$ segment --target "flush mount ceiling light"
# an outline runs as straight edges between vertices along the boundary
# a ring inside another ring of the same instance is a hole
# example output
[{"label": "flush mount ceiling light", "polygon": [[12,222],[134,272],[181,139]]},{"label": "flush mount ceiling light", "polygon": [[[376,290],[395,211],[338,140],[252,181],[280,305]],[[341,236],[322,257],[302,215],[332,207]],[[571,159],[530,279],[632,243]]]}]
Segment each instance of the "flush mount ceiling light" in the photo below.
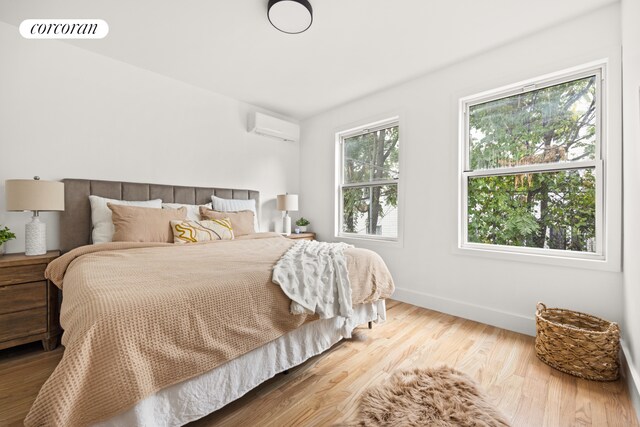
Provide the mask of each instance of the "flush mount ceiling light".
[{"label": "flush mount ceiling light", "polygon": [[268,19],[275,28],[285,33],[292,34],[302,33],[311,26],[313,19],[312,7],[309,1],[305,0],[269,0],[268,7]]}]

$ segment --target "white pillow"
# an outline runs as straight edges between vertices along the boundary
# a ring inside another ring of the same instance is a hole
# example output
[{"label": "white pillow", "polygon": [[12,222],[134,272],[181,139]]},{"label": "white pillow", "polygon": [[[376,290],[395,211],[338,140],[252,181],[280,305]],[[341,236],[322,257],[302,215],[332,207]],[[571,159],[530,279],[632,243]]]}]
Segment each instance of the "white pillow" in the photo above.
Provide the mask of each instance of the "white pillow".
[{"label": "white pillow", "polygon": [[212,195],[213,210],[223,212],[231,212],[247,210],[251,210],[254,215],[254,229],[257,233],[260,230],[256,208],[256,201],[253,199],[245,200],[229,199],[225,199],[217,197]]},{"label": "white pillow", "polygon": [[196,205],[173,203],[162,203],[162,208],[169,209],[178,209],[182,207],[186,208],[187,212],[186,219],[190,221],[199,221],[201,220],[199,212],[199,207],[204,206],[209,209],[212,209],[212,202],[204,205]]},{"label": "white pillow", "polygon": [[108,208],[107,203],[122,205],[143,207],[162,208],[162,200],[158,199],[146,201],[125,201],[112,199],[91,195],[89,198],[91,206],[92,232],[92,243],[99,243],[112,242],[115,229],[112,220],[112,211]]}]

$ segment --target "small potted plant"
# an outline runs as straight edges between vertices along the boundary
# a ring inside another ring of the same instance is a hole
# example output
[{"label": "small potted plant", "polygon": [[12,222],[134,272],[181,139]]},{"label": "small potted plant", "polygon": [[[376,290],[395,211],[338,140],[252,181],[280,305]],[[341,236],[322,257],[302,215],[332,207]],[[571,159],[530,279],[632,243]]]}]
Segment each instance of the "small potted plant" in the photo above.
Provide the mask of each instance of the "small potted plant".
[{"label": "small potted plant", "polygon": [[297,227],[302,233],[307,232],[307,227],[309,226],[310,222],[306,219],[304,217],[300,217],[295,223]]},{"label": "small potted plant", "polygon": [[15,234],[12,232],[10,230],[6,225],[4,228],[0,228],[0,256],[1,256],[6,252],[5,247],[5,243],[8,241],[16,238]]}]

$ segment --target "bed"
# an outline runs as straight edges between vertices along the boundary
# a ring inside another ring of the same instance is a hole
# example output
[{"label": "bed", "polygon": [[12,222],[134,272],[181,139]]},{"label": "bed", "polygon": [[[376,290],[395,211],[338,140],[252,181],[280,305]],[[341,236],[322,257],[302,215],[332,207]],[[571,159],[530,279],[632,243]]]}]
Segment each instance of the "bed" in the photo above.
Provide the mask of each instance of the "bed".
[{"label": "bed", "polygon": [[59,365],[44,385],[25,421],[26,425],[172,426],[185,424],[215,411],[275,375],[324,351],[349,334],[355,325],[385,319],[384,299],[393,292],[393,283],[384,262],[373,252],[355,248],[344,250],[353,294],[353,315],[348,325],[341,317],[319,319],[313,315],[294,315],[289,312],[291,302],[271,279],[272,267],[296,242],[273,233],[258,233],[233,240],[181,245],[166,243],[135,243],[119,242],[91,245],[91,217],[88,197],[92,195],[122,200],[148,200],[159,198],[168,203],[206,204],[212,194],[224,198],[260,200],[257,191],[84,180],[65,180],[65,211],[61,216],[61,245],[64,255],[49,266],[47,274],[64,292],[61,314],[65,352]]}]

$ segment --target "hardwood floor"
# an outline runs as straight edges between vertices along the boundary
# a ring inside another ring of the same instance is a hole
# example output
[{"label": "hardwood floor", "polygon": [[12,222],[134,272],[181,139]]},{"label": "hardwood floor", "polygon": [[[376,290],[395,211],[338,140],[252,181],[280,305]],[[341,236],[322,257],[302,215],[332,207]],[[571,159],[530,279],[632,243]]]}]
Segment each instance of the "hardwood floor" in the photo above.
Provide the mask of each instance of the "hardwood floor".
[{"label": "hardwood floor", "polygon": [[[288,375],[280,374],[224,408],[189,425],[193,427],[216,426],[312,426],[339,425],[349,422],[356,413],[358,397],[366,387],[382,383],[396,370],[447,364],[467,373],[483,387],[490,400],[510,418],[515,426],[638,426],[624,382],[595,382],[579,379],[554,370],[538,360],[533,349],[533,338],[471,321],[397,302],[388,301],[388,321],[369,330],[364,327],[356,329],[353,339],[343,341],[324,353],[291,370]],[[36,344],[0,352],[0,425],[20,425],[40,387],[62,356],[62,348],[45,354]]]}]

